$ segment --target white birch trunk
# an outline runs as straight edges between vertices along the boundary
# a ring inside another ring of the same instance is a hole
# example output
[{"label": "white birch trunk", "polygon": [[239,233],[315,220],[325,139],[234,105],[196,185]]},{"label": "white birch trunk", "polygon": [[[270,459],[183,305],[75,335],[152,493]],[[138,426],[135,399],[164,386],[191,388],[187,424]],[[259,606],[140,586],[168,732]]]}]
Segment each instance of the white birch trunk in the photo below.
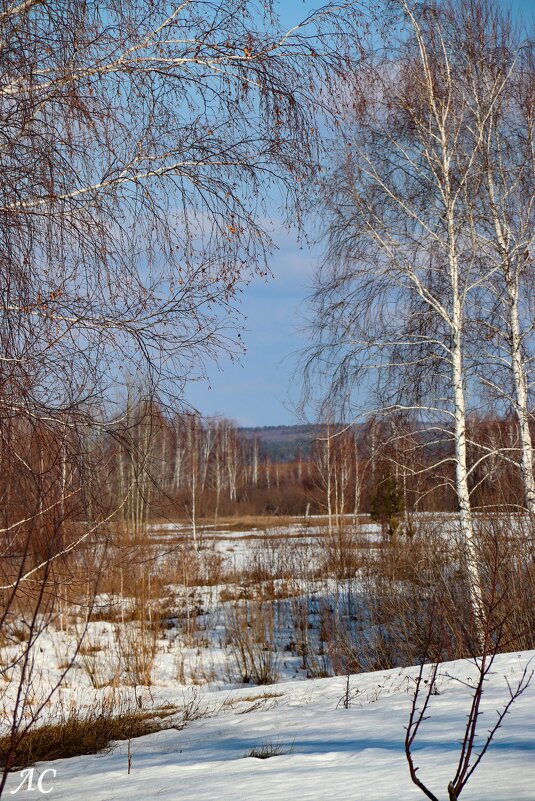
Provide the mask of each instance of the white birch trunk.
[{"label": "white birch trunk", "polygon": [[258,483],[258,461],[259,451],[258,440],[255,436],[253,443],[253,447],[252,482],[254,487],[257,487]]},{"label": "white birch trunk", "polygon": [[535,516],[535,483],[533,471],[533,446],[529,423],[527,382],[522,353],[522,338],[520,328],[518,304],[518,278],[513,279],[511,275],[507,283],[509,306],[509,321],[511,336],[511,367],[513,376],[515,393],[514,400],[514,407],[518,419],[521,449],[521,462],[520,466],[524,489],[526,507],[530,515]]},{"label": "white birch trunk", "polygon": [[[456,247],[455,223],[453,204],[447,205],[449,264],[451,287],[451,325],[452,335],[451,358],[451,377],[453,388],[454,415],[455,473],[456,492],[459,506],[460,528],[464,546],[471,604],[479,638],[482,643],[485,618],[472,515],[468,479],[466,436],[466,405],[463,370],[462,345],[462,323],[463,311],[459,288],[459,268]],[[451,197],[449,190],[449,164],[445,159],[444,170],[446,189],[446,198]]]},{"label": "white birch trunk", "polygon": [[329,537],[332,537],[332,500],[331,495],[332,491],[331,480],[331,448],[330,427],[327,428],[326,449],[326,463],[325,467],[326,471],[326,496],[328,520],[328,529]]},{"label": "white birch trunk", "polygon": [[492,217],[499,250],[504,263],[503,271],[507,294],[508,320],[511,366],[514,389],[513,406],[518,420],[521,450],[520,470],[523,484],[525,505],[530,515],[535,515],[535,481],[533,471],[533,444],[529,424],[527,381],[522,351],[522,338],[519,309],[519,272],[511,262],[509,247],[510,233],[507,222],[502,223],[498,211],[493,175],[489,168],[487,176]]},{"label": "white birch trunk", "polygon": [[360,510],[360,475],[358,459],[358,448],[357,439],[355,435],[354,442],[354,454],[355,476],[354,499],[354,508],[353,513],[354,523],[357,523],[358,517]]}]

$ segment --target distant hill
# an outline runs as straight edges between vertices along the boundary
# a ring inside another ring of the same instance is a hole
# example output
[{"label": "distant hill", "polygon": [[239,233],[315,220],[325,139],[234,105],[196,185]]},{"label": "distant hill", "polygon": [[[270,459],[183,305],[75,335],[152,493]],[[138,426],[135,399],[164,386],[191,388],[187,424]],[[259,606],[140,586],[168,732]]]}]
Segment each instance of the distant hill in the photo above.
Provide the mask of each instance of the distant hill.
[{"label": "distant hill", "polygon": [[306,457],[310,455],[312,444],[316,438],[324,434],[324,426],[311,424],[306,425],[288,425],[242,428],[238,429],[238,434],[247,440],[259,439],[259,452],[262,458],[269,458],[274,461],[287,462],[300,457]]},{"label": "distant hill", "polygon": [[[263,458],[268,458],[273,461],[284,462],[289,462],[300,457],[307,458],[311,453],[313,443],[317,438],[325,436],[325,424],[308,424],[306,425],[287,425],[237,428],[238,433],[243,439],[251,441],[257,438],[259,442],[259,455]],[[448,452],[449,446],[448,442],[437,444],[435,431],[431,427],[431,421],[425,425],[416,420],[413,430],[413,434],[421,445],[432,442],[429,446],[435,456]],[[354,423],[353,428],[358,432],[359,441],[367,429],[364,424]],[[331,433],[335,431],[337,425],[331,425]],[[340,428],[345,427],[340,424]]]}]

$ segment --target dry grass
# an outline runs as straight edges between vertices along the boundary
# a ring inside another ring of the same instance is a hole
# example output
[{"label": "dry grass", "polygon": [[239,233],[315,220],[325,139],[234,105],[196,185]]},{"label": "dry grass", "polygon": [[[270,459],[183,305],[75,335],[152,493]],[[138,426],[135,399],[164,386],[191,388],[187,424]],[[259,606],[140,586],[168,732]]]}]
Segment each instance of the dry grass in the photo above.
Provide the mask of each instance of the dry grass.
[{"label": "dry grass", "polygon": [[120,673],[124,682],[133,686],[150,686],[152,682],[152,673],[157,652],[157,630],[142,618],[135,624],[133,623],[127,626],[115,626],[114,631],[115,647]]},{"label": "dry grass", "polygon": [[[288,526],[294,524],[306,524],[311,519],[300,516],[280,515],[238,515],[234,516],[225,516],[219,517],[215,522],[213,517],[202,518],[198,520],[198,527],[206,526],[207,533],[224,530],[233,531],[247,531],[251,529],[264,530]],[[172,521],[164,520],[166,524],[170,522],[184,524],[188,525],[190,522],[188,518],[178,519]],[[158,522],[154,521],[154,525],[157,529]],[[177,532],[178,536],[184,532]]]},{"label": "dry grass", "polygon": [[29,635],[29,627],[22,624],[12,626],[9,632],[9,637],[12,641],[20,643],[28,641]]},{"label": "dry grass", "polygon": [[[273,529],[274,518],[242,517],[231,521],[236,530],[264,524],[266,529],[247,548],[247,557],[226,569],[218,554],[206,547],[196,554],[182,545],[157,562],[157,570],[135,565],[128,571],[126,546],[121,550],[122,564],[117,560],[104,581],[109,597],[104,596],[99,607],[81,603],[74,618],[69,602],[62,606],[62,616],[76,633],[89,620],[111,620],[114,637],[111,647],[101,649],[90,629],[79,651],[78,665],[82,664],[94,688],[117,684],[151,685],[162,649],[175,656],[175,675],[180,684],[202,685],[225,677],[234,682],[263,685],[277,682],[282,661],[314,678],[415,664],[426,648],[442,659],[455,659],[471,654],[471,626],[461,555],[451,536],[443,531],[444,520],[420,520],[412,538],[400,537],[381,543],[364,541],[352,524],[319,534],[317,518],[312,533]],[[486,594],[494,581],[505,591],[494,616],[499,623],[502,651],[532,648],[535,629],[535,563],[532,552],[533,532],[506,517],[480,521],[479,555]],[[42,754],[49,738],[52,752],[85,753],[107,747],[106,741],[139,735],[115,732],[137,725],[141,734],[156,723],[135,709],[135,714],[94,716],[84,721],[65,720],[56,731],[35,730],[26,746],[26,759],[58,758]],[[252,692],[249,696],[227,703],[244,713],[276,703],[278,694]],[[217,636],[227,665],[212,659],[205,646],[216,643]],[[280,526],[298,521],[294,518],[276,518]],[[85,737],[88,743],[77,752],[75,742]],[[79,582],[82,601],[90,594]],[[6,669],[0,682],[9,681]],[[282,654],[286,642],[290,656]],[[0,746],[5,755],[6,740]]]},{"label": "dry grass", "polygon": [[251,682],[257,685],[273,684],[278,680],[280,656],[276,644],[276,625],[274,604],[270,602],[255,601],[237,604],[227,609],[226,631],[228,644],[230,648],[231,661],[234,665],[237,679],[245,684]]},{"label": "dry grass", "polygon": [[102,651],[102,646],[98,643],[83,643],[80,647],[78,653],[82,656],[93,655]]},{"label": "dry grass", "polygon": [[270,742],[266,741],[257,746],[253,747],[245,756],[262,760],[290,753],[293,751],[293,745],[287,746],[279,741]]},{"label": "dry grass", "polygon": [[227,699],[223,704],[225,706],[233,706],[242,703],[254,703],[260,701],[264,701],[283,697],[284,693],[269,691],[266,690],[260,693],[255,693],[244,696],[241,696]]},{"label": "dry grass", "polygon": [[[31,729],[15,743],[14,751],[9,758],[11,770],[19,770],[38,761],[48,761],[88,754],[97,753],[110,748],[114,741],[131,739],[146,735],[164,728],[163,719],[175,713],[176,708],[167,708],[149,712],[125,709],[118,715],[113,714],[113,703],[108,699],[96,709],[82,718],[74,708],[60,723],[44,725]],[[4,767],[10,751],[11,739],[8,735],[0,738],[0,765]]]}]

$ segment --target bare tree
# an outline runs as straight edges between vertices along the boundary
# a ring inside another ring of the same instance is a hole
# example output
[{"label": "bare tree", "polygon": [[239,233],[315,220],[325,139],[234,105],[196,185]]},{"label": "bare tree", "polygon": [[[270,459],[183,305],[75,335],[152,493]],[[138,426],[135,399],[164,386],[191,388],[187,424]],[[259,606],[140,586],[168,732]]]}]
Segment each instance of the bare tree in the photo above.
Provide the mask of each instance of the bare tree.
[{"label": "bare tree", "polygon": [[[406,0],[389,4],[396,11],[394,31],[381,48],[368,56],[367,70],[359,73],[357,100],[347,110],[347,128],[328,178],[329,190],[326,215],[329,244],[326,260],[318,275],[313,301],[316,342],[306,355],[306,373],[326,378],[352,416],[360,409],[383,415],[408,413],[427,448],[434,446],[435,458],[423,471],[451,464],[475,619],[482,632],[483,616],[471,499],[471,477],[480,464],[494,455],[494,449],[467,440],[467,420],[470,409],[476,409],[482,393],[477,377],[483,356],[480,340],[481,296],[496,274],[496,260],[485,259],[488,243],[480,222],[482,198],[482,155],[489,124],[501,99],[501,85],[494,91],[479,91],[473,80],[479,64],[471,20],[480,14],[479,4],[448,2],[423,6]],[[479,447],[477,458],[469,464],[468,444]],[[473,57],[472,71],[465,65]]]},{"label": "bare tree", "polygon": [[481,297],[481,316],[482,342],[487,343],[487,359],[483,359],[485,374],[482,379],[500,401],[513,410],[517,420],[520,444],[519,466],[524,488],[524,504],[531,514],[535,514],[535,481],[533,471],[533,442],[530,427],[530,383],[532,379],[534,316],[532,285],[533,277],[535,169],[534,154],[534,61],[533,40],[523,25],[513,25],[509,14],[492,2],[478,2],[471,11],[472,32],[464,44],[466,70],[469,76],[474,118],[471,133],[480,139],[478,159],[483,181],[478,195],[479,205],[478,224],[482,232],[482,251],[494,269]]},{"label": "bare tree", "polygon": [[[343,10],[331,4],[284,32],[272,5],[241,0],[185,0],[181,2],[66,0],[15,2],[0,0],[0,283],[0,460],[6,471],[2,540],[6,568],[1,581],[5,615],[0,618],[0,627],[12,625],[7,612],[15,610],[27,587],[43,587],[29,606],[37,621],[53,622],[61,582],[52,588],[49,577],[119,518],[123,508],[137,532],[146,519],[147,494],[151,491],[151,443],[144,413],[134,416],[125,396],[131,383],[141,387],[149,405],[156,393],[179,400],[186,378],[203,372],[204,360],[223,350],[239,351],[236,300],[241,287],[254,273],[266,274],[271,241],[265,215],[268,203],[278,203],[292,220],[299,216],[298,183],[316,170],[318,146],[316,114],[329,81],[342,73],[347,31],[357,25],[349,3]],[[124,477],[113,494],[105,482],[108,467],[122,461]],[[28,639],[25,658],[32,660],[34,635]],[[22,730],[15,708],[13,737]],[[20,477],[27,494],[15,497]],[[181,467],[177,452],[175,478]]]},{"label": "bare tree", "polygon": [[[4,723],[4,738],[0,783],[0,796],[3,791],[8,771],[13,768],[20,743],[34,725],[39,722],[73,663],[81,644],[98,585],[100,570],[106,555],[106,536],[98,537],[99,533],[109,534],[102,522],[109,518],[105,487],[111,471],[109,461],[99,446],[91,446],[91,439],[80,437],[69,427],[53,422],[23,420],[19,417],[3,423],[0,461],[3,477],[0,540],[0,626],[2,657],[1,675],[2,681],[1,705]],[[84,622],[72,639],[59,674],[51,683],[42,678],[41,640],[49,627],[63,623],[64,610],[72,597]]]},{"label": "bare tree", "polygon": [[[488,681],[492,673],[496,655],[503,646],[511,610],[500,578],[500,565],[504,557],[500,538],[490,537],[491,547],[487,560],[488,574],[484,593],[485,615],[485,626],[480,653],[474,660],[475,678],[466,683],[470,694],[465,725],[461,732],[459,753],[452,778],[447,787],[449,801],[458,801],[462,791],[482,761],[505,718],[516,701],[529,686],[533,677],[532,660],[526,663],[512,685],[506,677],[508,694],[502,706],[489,726],[486,718],[486,735],[482,740],[480,734],[483,699]],[[430,716],[433,705],[433,697],[440,694],[438,687],[440,672],[440,663],[426,664],[426,660],[434,660],[441,649],[440,638],[430,647],[431,641],[436,634],[436,610],[438,596],[429,607],[428,618],[428,638],[415,681],[415,686],[405,739],[405,753],[412,780],[431,801],[438,801],[438,797],[430,788],[428,780],[424,780],[418,775],[419,768],[415,760],[414,748],[425,722]]]},{"label": "bare tree", "polygon": [[[279,28],[270,6],[265,12],[245,0],[186,0],[182,4],[58,2],[5,3],[1,10],[3,169],[0,203],[3,254],[2,281],[5,288],[2,319],[6,352],[3,364],[14,410],[27,403],[46,410],[79,408],[104,387],[119,383],[119,357],[149,369],[151,380],[173,378],[175,392],[202,355],[232,345],[232,328],[222,312],[233,317],[233,298],[240,280],[257,269],[265,273],[269,236],[261,222],[263,199],[272,186],[295,199],[296,181],[313,168],[315,140],[311,102],[320,73],[325,78],[339,70],[335,16],[329,6],[286,33]],[[318,38],[327,24],[334,37],[321,51]]]}]

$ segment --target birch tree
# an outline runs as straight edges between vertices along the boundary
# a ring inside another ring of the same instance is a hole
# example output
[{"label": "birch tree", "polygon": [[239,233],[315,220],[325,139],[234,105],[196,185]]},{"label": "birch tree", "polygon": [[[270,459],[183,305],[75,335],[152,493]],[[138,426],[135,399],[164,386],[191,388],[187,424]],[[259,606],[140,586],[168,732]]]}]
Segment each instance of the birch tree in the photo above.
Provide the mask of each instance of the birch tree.
[{"label": "birch tree", "polygon": [[[347,32],[357,25],[349,3],[344,11],[331,4],[284,32],[271,5],[243,0],[185,0],[179,3],[139,0],[129,3],[54,0],[13,3],[0,1],[0,157],[2,162],[0,189],[0,426],[5,445],[20,459],[19,439],[9,440],[9,420],[58,422],[78,435],[79,429],[120,427],[129,381],[143,384],[146,397],[158,392],[180,401],[186,379],[203,372],[204,360],[224,350],[238,351],[236,299],[245,282],[256,272],[266,274],[271,243],[264,199],[274,197],[293,219],[299,218],[298,187],[316,168],[318,143],[316,116],[322,105],[320,86],[342,75]],[[128,496],[131,484],[126,480],[119,508]]]},{"label": "birch tree", "polygon": [[[396,30],[401,32],[394,48],[392,35],[383,49],[369,55],[367,74],[360,76],[359,91],[347,113],[347,135],[341,139],[325,197],[329,246],[326,260],[318,274],[313,303],[316,341],[307,355],[306,369],[310,377],[319,371],[354,416],[361,409],[383,415],[410,413],[436,456],[432,467],[451,464],[467,570],[469,592],[475,619],[481,630],[484,610],[470,493],[471,466],[467,457],[467,416],[471,401],[477,402],[473,334],[479,290],[494,268],[480,258],[480,237],[475,207],[481,179],[478,164],[483,137],[467,135],[473,119],[471,94],[459,45],[458,4],[447,2],[422,6],[407,0],[389,4],[397,11]],[[480,110],[486,120],[492,112],[495,97],[487,96]]]},{"label": "birch tree", "polygon": [[3,133],[0,191],[3,367],[5,376],[2,404],[6,411],[30,405],[36,414],[81,407],[86,398],[120,383],[120,358],[178,396],[187,375],[202,372],[202,358],[223,349],[238,348],[233,299],[242,281],[256,271],[266,274],[270,239],[263,215],[266,195],[278,196],[289,211],[298,181],[314,168],[315,131],[314,110],[318,108],[317,82],[341,73],[336,13],[329,6],[285,32],[277,22],[272,5],[239,0],[117,3],[56,0],[15,3],[0,3],[0,121]]},{"label": "birch tree", "polygon": [[519,466],[524,490],[524,505],[531,514],[535,514],[535,481],[533,471],[533,443],[531,431],[530,385],[532,385],[533,339],[535,320],[533,301],[535,230],[535,164],[534,119],[535,64],[533,39],[522,25],[513,25],[509,15],[494,3],[481,4],[479,14],[473,14],[472,34],[466,45],[466,66],[473,106],[472,136],[481,142],[479,149],[479,164],[482,175],[478,220],[484,242],[483,251],[494,269],[486,286],[487,293],[482,300],[481,329],[486,351],[484,383],[490,387],[495,397],[512,409],[517,420],[520,446]]},{"label": "birch tree", "polygon": [[[20,478],[30,491],[24,513],[11,497],[2,518],[2,555],[9,563],[0,588],[12,610],[20,604],[37,620],[46,602],[47,620],[54,619],[54,604],[60,593],[47,577],[120,516],[140,475],[148,482],[147,470],[124,457],[121,496],[107,509],[106,463],[118,453],[68,453],[72,444],[91,443],[94,432],[108,432],[112,438],[129,423],[125,403],[129,382],[141,386],[149,403],[156,393],[180,401],[186,379],[203,373],[205,360],[223,351],[239,352],[237,298],[245,283],[256,273],[266,275],[271,244],[266,201],[278,205],[283,216],[299,219],[298,188],[316,168],[318,148],[317,115],[324,104],[320,88],[342,73],[348,32],[357,22],[350,3],[343,9],[330,5],[284,31],[272,4],[245,0],[184,0],[177,2],[94,0],[0,0],[0,438],[6,486]],[[48,445],[52,441],[63,442],[51,484]],[[142,492],[131,509],[138,528],[147,517]],[[83,464],[85,483],[66,468],[79,462]],[[175,480],[183,481],[187,469],[175,461]],[[42,588],[30,604],[23,600],[33,585]],[[151,450],[140,430],[140,450]],[[56,523],[60,508],[69,519]],[[0,614],[0,629],[8,622]]]}]

